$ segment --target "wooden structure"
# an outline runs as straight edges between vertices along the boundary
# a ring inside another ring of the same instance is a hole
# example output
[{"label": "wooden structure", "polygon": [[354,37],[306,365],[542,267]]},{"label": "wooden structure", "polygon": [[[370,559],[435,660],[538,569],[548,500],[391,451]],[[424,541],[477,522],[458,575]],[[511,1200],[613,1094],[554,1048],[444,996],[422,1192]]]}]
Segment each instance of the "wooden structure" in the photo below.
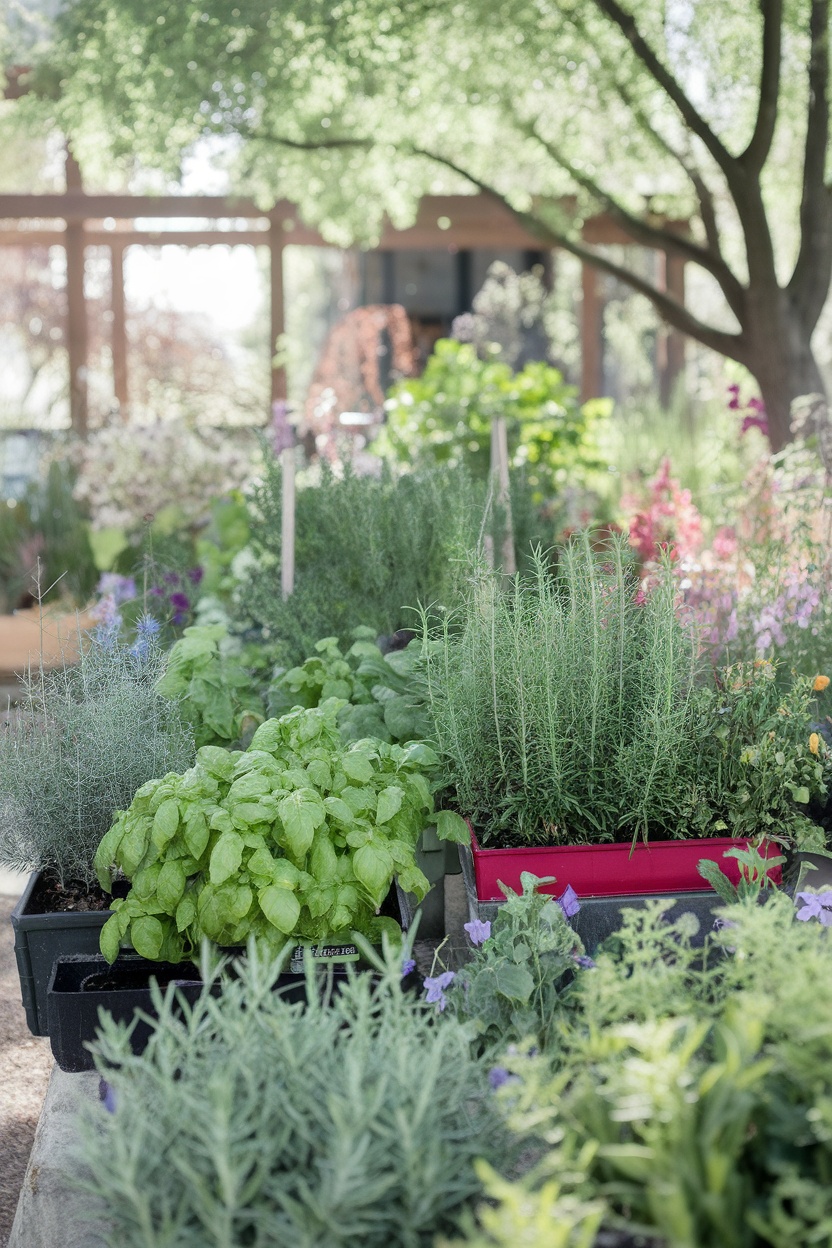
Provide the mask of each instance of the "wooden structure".
[{"label": "wooden structure", "polygon": [[[115,399],[123,416],[128,413],[129,397],[126,321],[123,278],[125,249],[132,246],[243,244],[268,247],[270,256],[270,339],[273,350],[284,329],[283,250],[288,245],[329,246],[317,231],[304,223],[293,205],[282,200],[266,211],[249,199],[231,196],[97,194],[85,192],[77,163],[69,153],[66,160],[66,192],[54,194],[0,194],[0,246],[62,246],[66,253],[67,340],[70,377],[70,407],[72,427],[83,436],[88,422],[87,381],[88,322],[84,287],[85,249],[90,246],[108,247],[111,259],[111,340]],[[379,250],[434,249],[455,253],[475,248],[540,250],[540,240],[531,235],[503,205],[488,196],[425,196],[413,226],[403,230],[384,227]],[[581,396],[588,398],[602,393],[602,309],[596,269],[583,265],[581,326],[582,360]],[[657,361],[662,395],[666,400],[684,363],[684,339],[675,331],[662,329]],[[611,219],[602,215],[585,222],[583,239],[594,244],[632,244],[632,240]],[[664,290],[684,302],[684,262],[675,255],[660,253]],[[286,398],[286,379],[282,366],[272,363],[271,403]],[[136,220],[183,221],[183,228],[136,228]]]}]

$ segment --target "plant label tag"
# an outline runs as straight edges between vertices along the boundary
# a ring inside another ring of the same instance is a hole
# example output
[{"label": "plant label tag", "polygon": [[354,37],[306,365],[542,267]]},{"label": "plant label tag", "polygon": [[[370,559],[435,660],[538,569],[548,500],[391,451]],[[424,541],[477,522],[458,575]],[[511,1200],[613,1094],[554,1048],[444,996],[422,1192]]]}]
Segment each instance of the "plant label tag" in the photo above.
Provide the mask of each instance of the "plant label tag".
[{"label": "plant label tag", "polygon": [[293,951],[289,969],[296,974],[304,970],[304,956],[310,956],[313,961],[325,963],[348,962],[356,962],[360,959],[357,947],[352,944],[324,944],[320,945],[297,945]]}]

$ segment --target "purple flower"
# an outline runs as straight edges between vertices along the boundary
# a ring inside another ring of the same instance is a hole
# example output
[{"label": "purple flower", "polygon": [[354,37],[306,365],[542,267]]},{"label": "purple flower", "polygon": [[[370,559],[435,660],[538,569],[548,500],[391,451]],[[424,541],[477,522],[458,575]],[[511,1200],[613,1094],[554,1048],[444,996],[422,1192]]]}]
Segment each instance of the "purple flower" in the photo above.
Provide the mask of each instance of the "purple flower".
[{"label": "purple flower", "polygon": [[494,1090],[496,1090],[510,1081],[512,1077],[506,1069],[502,1067],[494,1067],[489,1072],[488,1076],[490,1087]]},{"label": "purple flower", "polygon": [[175,585],[179,584],[180,580],[179,574],[171,571],[164,574],[163,579],[166,584],[171,585]]},{"label": "purple flower", "polygon": [[179,592],[175,592],[170,595],[170,602],[171,606],[174,610],[173,623],[176,625],[181,624],[187,618],[187,614],[190,608],[190,601],[186,594]]},{"label": "purple flower", "polygon": [[138,636],[144,638],[149,638],[159,633],[161,626],[160,622],[156,618],[149,614],[145,614],[137,621],[136,630]]},{"label": "purple flower", "polygon": [[585,970],[596,968],[596,964],[588,955],[583,955],[573,954],[573,960],[578,967]]},{"label": "purple flower", "polygon": [[475,946],[479,946],[485,943],[491,936],[491,925],[490,921],[483,921],[476,919],[462,925]]},{"label": "purple flower", "polygon": [[798,920],[806,921],[816,917],[823,926],[832,926],[832,890],[818,894],[803,892],[796,894],[796,898],[803,903],[803,908],[795,914]]},{"label": "purple flower", "polygon": [[569,919],[577,914],[581,909],[577,894],[570,884],[568,885],[561,896],[557,899],[560,906],[566,919]]},{"label": "purple flower", "polygon": [[188,571],[188,577],[192,584],[199,585],[203,579],[204,571],[201,566],[195,566]]},{"label": "purple flower", "polygon": [[97,590],[98,594],[112,597],[116,605],[120,605],[124,602],[133,599],[138,595],[135,580],[131,577],[126,577],[116,573],[102,573],[98,583]]},{"label": "purple flower", "polygon": [[101,1077],[99,1083],[99,1098],[107,1112],[114,1114],[116,1110],[116,1097],[115,1092],[111,1085]]},{"label": "purple flower", "polygon": [[435,977],[425,977],[424,986],[426,990],[426,1003],[431,1004],[436,1003],[440,1012],[445,1009],[447,1002],[444,990],[449,987],[455,978],[455,971],[447,971]]},{"label": "purple flower", "polygon": [[401,971],[402,978],[405,978],[416,970],[416,962],[412,959],[403,959]]}]

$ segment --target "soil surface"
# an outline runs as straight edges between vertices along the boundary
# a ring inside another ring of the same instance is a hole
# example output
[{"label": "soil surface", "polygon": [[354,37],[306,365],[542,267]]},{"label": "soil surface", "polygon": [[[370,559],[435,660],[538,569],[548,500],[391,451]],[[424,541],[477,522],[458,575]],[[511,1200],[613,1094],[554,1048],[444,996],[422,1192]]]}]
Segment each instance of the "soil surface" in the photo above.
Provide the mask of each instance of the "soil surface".
[{"label": "soil surface", "polygon": [[[62,912],[82,912],[105,911],[109,909],[112,901],[112,895],[103,891],[97,883],[87,884],[77,881],[67,881],[62,885],[56,877],[44,873],[40,877],[26,908],[27,914],[40,914]],[[127,887],[120,889],[117,883],[114,887],[114,895],[126,895]]]},{"label": "soil surface", "polygon": [[16,898],[0,895],[0,1248],[6,1247],[36,1128],[53,1063],[49,1039],[32,1037],[28,1030],[20,997],[20,986],[13,949],[13,931],[9,920]]}]

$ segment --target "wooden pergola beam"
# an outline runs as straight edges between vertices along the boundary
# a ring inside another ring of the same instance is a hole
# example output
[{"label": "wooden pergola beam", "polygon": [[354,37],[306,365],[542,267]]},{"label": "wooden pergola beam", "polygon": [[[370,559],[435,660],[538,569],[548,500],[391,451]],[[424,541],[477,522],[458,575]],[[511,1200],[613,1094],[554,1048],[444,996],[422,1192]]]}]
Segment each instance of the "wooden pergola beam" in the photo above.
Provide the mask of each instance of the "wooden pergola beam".
[{"label": "wooden pergola beam", "polygon": [[[69,157],[67,189],[63,194],[0,194],[0,246],[60,246],[66,249],[70,312],[68,326],[72,424],[83,434],[87,423],[86,370],[87,333],[86,306],[83,297],[83,254],[87,246],[108,247],[112,260],[112,345],[115,398],[124,417],[128,402],[127,354],[123,285],[123,253],[127,247],[246,245],[270,248],[270,300],[271,402],[286,398],[285,371],[274,363],[275,348],[284,330],[283,252],[287,246],[333,246],[315,229],[303,223],[294,204],[281,200],[267,211],[251,199],[242,196],[85,194],[76,165]],[[386,222],[377,249],[384,253],[431,249],[455,252],[474,250],[540,250],[540,244],[501,203],[483,195],[424,196],[412,227],[398,231]],[[585,399],[601,393],[603,346],[603,308],[595,269],[583,265],[581,393]],[[678,334],[661,335],[658,364],[662,394],[668,395],[682,367],[684,348]],[[633,244],[618,224],[604,213],[582,223],[583,241],[597,245]],[[670,294],[684,298],[684,261],[661,254],[662,278]],[[150,229],[143,222],[163,219],[195,223],[171,229]],[[663,221],[665,228],[686,233],[689,225],[683,221]]]},{"label": "wooden pergola beam", "polygon": [[[203,240],[216,242],[216,234],[245,234],[249,243],[253,234],[282,231],[284,245],[333,246],[315,229],[303,223],[294,205],[283,200],[266,212],[250,199],[231,196],[143,196],[81,193],[69,190],[66,194],[0,194],[0,222],[12,220],[82,222],[103,221],[107,219],[180,219],[262,222],[259,232],[249,226],[223,229],[195,226],[193,230],[169,231],[136,230],[136,243],[153,234],[153,240],[199,244]],[[504,206],[482,195],[425,196],[420,204],[414,225],[400,231],[386,223],[378,245],[378,250],[455,249],[540,250],[540,243]],[[581,231],[585,241],[596,245],[629,244],[633,242],[606,213],[586,220]],[[667,228],[686,228],[685,222],[667,222]],[[2,228],[3,241],[18,231]],[[48,233],[40,223],[33,230]]]}]

